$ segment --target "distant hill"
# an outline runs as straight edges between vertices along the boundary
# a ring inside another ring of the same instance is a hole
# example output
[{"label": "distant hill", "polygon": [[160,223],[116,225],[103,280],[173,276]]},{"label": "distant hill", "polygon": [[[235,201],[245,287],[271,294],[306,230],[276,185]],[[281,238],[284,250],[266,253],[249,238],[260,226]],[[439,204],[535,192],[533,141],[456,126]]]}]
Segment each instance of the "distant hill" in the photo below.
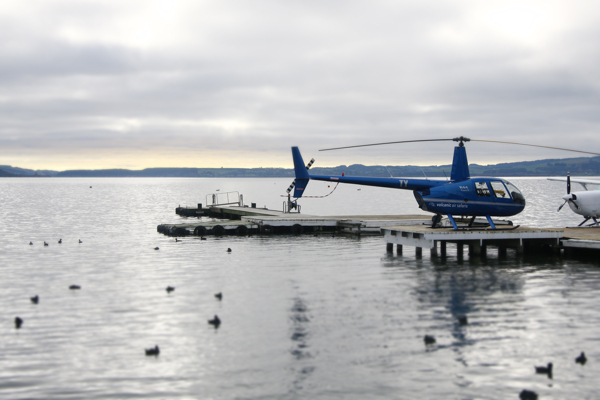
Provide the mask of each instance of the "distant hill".
[{"label": "distant hill", "polygon": [[20,175],[8,172],[1,169],[0,170],[0,177],[21,177],[24,175]]},{"label": "distant hill", "polygon": [[[198,177],[206,178],[233,177],[245,178],[258,177],[270,178],[281,177],[294,177],[293,168],[149,168],[141,170],[115,169],[89,170],[69,170],[60,172],[48,170],[30,170],[7,166],[0,166],[4,173],[13,174],[0,176],[13,176],[17,174],[28,176],[87,177]],[[472,176],[492,176],[515,177],[540,176],[566,176],[567,172],[575,176],[600,176],[600,157],[580,157],[582,158],[554,159],[486,165],[470,164],[469,168]],[[310,173],[320,175],[338,175],[376,177],[439,177],[450,176],[451,170],[451,165],[432,166],[367,166],[361,164],[343,165],[335,167],[312,167]]]},{"label": "distant hill", "polygon": [[14,175],[23,177],[24,176],[40,176],[38,177],[47,176],[45,177],[51,176],[55,176],[59,171],[45,170],[36,170],[26,169],[4,165],[0,165],[0,170]]},{"label": "distant hill", "polygon": [[112,169],[100,170],[70,170],[57,173],[55,177],[189,177],[289,177],[294,177],[293,169],[273,168],[149,168],[142,170]]}]

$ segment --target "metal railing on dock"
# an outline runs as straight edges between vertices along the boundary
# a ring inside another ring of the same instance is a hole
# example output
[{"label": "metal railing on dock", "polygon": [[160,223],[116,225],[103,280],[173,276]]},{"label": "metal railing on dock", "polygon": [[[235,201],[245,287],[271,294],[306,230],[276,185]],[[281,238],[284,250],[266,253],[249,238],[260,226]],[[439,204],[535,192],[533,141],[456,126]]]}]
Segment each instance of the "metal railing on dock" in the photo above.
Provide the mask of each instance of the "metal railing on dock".
[{"label": "metal railing on dock", "polygon": [[228,192],[209,194],[206,197],[206,202],[207,206],[212,206],[231,205],[236,204],[242,207],[244,206],[243,201],[243,196],[237,191],[231,191],[233,192]]},{"label": "metal railing on dock", "polygon": [[296,202],[298,201],[290,201],[288,196],[288,200],[283,202],[283,213],[292,213],[294,209],[295,209],[297,213],[301,213],[301,206]]}]

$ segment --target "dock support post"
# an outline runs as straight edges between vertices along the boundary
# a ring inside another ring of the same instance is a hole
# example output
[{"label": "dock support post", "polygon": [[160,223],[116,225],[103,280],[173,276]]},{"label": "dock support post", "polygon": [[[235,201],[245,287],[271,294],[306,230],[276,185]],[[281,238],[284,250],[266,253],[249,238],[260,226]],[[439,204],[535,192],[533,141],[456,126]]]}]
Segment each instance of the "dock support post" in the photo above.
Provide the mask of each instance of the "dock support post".
[{"label": "dock support post", "polygon": [[502,245],[498,247],[498,256],[501,257],[506,257],[507,255],[507,250],[506,246],[502,246]]},{"label": "dock support post", "polygon": [[522,239],[517,243],[516,250],[517,254],[519,255],[523,255],[524,253],[524,248]]},{"label": "dock support post", "polygon": [[487,245],[480,242],[480,248],[481,246],[480,255],[484,257],[485,257],[487,253]]},{"label": "dock support post", "polygon": [[440,249],[441,255],[442,257],[446,257],[446,243],[445,241],[441,241],[440,244]]},{"label": "dock support post", "polygon": [[393,253],[393,243],[387,243],[386,248],[387,253]]},{"label": "dock support post", "polygon": [[481,245],[479,241],[473,241],[469,246],[469,255],[472,256],[480,256],[481,254]]},{"label": "dock support post", "polygon": [[460,243],[460,242],[456,244],[457,256],[458,259],[462,259],[463,257],[463,243]]},{"label": "dock support post", "polygon": [[397,253],[399,255],[401,255],[403,251],[403,246],[400,244],[399,243],[396,247]]},{"label": "dock support post", "polygon": [[422,248],[420,247],[416,247],[415,252],[417,258],[421,258],[422,256]]},{"label": "dock support post", "polygon": [[437,256],[437,242],[439,241],[433,241],[433,246],[430,250],[430,255],[433,257]]}]

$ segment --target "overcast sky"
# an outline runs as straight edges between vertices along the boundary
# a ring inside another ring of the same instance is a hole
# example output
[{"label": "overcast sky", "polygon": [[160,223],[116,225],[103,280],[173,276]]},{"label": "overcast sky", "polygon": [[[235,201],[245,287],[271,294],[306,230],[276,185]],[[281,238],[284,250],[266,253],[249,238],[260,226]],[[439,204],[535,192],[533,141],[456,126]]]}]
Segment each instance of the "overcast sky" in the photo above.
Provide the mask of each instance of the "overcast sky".
[{"label": "overcast sky", "polygon": [[[28,0],[19,2],[0,1],[0,164],[36,169],[184,167],[291,167],[290,146],[299,145],[306,161],[314,156],[318,167],[344,164],[425,165],[451,163],[453,142],[383,146],[318,153],[321,148],[390,141],[456,137],[523,142],[600,152],[600,1],[423,0],[413,1],[298,0],[264,1],[193,0],[137,1]],[[483,164],[549,158],[579,157],[578,154],[516,146],[472,143],[467,145],[469,162]]]}]

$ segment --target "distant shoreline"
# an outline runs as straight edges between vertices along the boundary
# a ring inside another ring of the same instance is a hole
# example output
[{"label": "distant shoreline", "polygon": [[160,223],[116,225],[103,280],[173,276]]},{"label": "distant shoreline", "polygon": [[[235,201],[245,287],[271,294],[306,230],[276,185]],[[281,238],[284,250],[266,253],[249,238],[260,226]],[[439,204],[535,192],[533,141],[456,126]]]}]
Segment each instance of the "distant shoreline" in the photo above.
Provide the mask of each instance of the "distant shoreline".
[{"label": "distant shoreline", "polygon": [[[0,165],[0,177],[108,177],[137,178],[141,177],[156,178],[279,178],[295,177],[293,168],[148,168],[141,170],[114,169],[53,171],[49,170],[33,170],[3,165]],[[533,161],[506,163],[490,165],[469,164],[471,176],[535,177],[556,176],[566,176],[567,172],[574,176],[600,176],[600,156],[563,159],[548,159]],[[409,176],[418,177],[443,177],[450,176],[451,165],[431,166],[367,166],[361,164],[343,165],[332,167],[311,167],[311,173],[322,175],[338,175],[376,177],[405,177]]]}]

